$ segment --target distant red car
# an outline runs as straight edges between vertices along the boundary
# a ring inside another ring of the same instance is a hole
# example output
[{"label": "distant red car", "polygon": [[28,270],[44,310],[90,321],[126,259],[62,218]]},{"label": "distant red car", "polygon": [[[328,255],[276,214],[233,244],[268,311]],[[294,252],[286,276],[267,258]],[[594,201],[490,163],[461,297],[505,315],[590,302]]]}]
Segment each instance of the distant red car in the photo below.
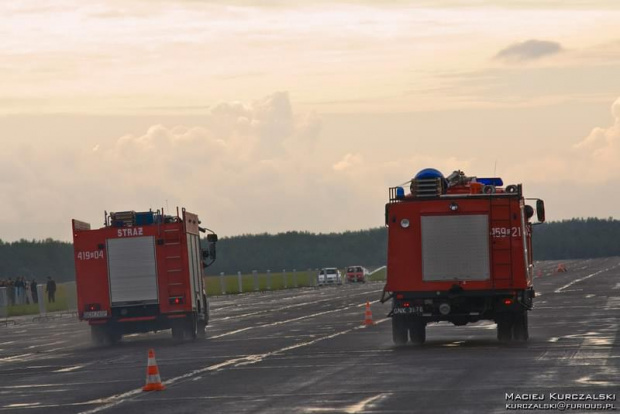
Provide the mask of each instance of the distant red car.
[{"label": "distant red car", "polygon": [[365,283],[368,274],[368,270],[362,266],[348,266],[346,273],[346,278],[347,282],[358,282]]}]

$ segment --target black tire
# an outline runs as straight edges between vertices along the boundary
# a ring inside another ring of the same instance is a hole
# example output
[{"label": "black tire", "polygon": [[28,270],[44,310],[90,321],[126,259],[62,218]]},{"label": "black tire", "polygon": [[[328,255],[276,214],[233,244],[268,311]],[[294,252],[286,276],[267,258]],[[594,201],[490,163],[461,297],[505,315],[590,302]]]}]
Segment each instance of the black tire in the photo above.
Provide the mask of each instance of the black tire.
[{"label": "black tire", "polygon": [[421,345],[425,343],[426,337],[426,322],[419,320],[414,320],[409,328],[409,333],[412,344],[417,345]]},{"label": "black tire", "polygon": [[110,345],[114,345],[121,341],[122,337],[122,334],[118,332],[112,330],[108,332],[108,341]]},{"label": "black tire", "polygon": [[528,319],[528,315],[527,311],[523,311],[516,315],[512,329],[513,339],[518,342],[526,342],[529,338]]},{"label": "black tire", "polygon": [[407,327],[406,322],[403,317],[392,316],[392,329],[393,343],[398,346],[406,345],[408,337],[408,331]]},{"label": "black tire", "polygon": [[179,323],[174,323],[171,327],[172,338],[176,341],[182,341],[184,338],[184,328],[183,324]]},{"label": "black tire", "polygon": [[205,305],[205,326],[209,324],[210,314],[210,303],[206,295],[203,294],[203,301]]},{"label": "black tire", "polygon": [[503,318],[497,322],[497,337],[499,341],[504,343],[512,341],[512,331],[513,331],[512,327],[513,323],[509,318]]},{"label": "black tire", "polygon": [[106,344],[106,336],[105,327],[100,325],[92,325],[90,326],[91,332],[91,339],[93,344],[99,346],[107,345]]},{"label": "black tire", "polygon": [[205,321],[201,320],[200,319],[197,323],[197,337],[201,339],[207,338],[206,337],[206,328],[207,324]]},{"label": "black tire", "polygon": [[107,346],[116,344],[122,339],[122,334],[108,326],[102,325],[91,325],[91,338],[94,344],[98,346]]},{"label": "black tire", "polygon": [[198,334],[198,323],[196,315],[192,315],[189,319],[185,321],[184,332],[184,337],[187,339],[194,340],[197,338]]}]

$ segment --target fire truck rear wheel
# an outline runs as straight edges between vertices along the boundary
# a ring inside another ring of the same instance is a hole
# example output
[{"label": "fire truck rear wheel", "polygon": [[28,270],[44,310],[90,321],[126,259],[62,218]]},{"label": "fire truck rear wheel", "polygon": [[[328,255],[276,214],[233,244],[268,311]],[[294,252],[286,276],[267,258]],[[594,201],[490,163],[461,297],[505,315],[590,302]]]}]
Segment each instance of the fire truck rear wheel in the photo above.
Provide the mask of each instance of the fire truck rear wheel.
[{"label": "fire truck rear wheel", "polygon": [[206,338],[206,322],[202,320],[199,320],[197,324],[197,336],[202,339]]},{"label": "fire truck rear wheel", "polygon": [[527,311],[523,311],[516,315],[515,314],[515,318],[513,326],[513,336],[514,340],[519,342],[523,342],[527,341],[529,337],[528,322],[528,316]]},{"label": "fire truck rear wheel", "polygon": [[400,346],[407,344],[408,331],[406,321],[403,317],[392,316],[392,329],[393,341],[395,345]]},{"label": "fire truck rear wheel", "polygon": [[183,340],[184,336],[184,327],[179,323],[174,323],[171,328],[173,340],[179,341]]},{"label": "fire truck rear wheel", "polygon": [[512,319],[504,318],[497,322],[497,337],[500,342],[510,342],[512,339],[513,323]]},{"label": "fire truck rear wheel", "polygon": [[91,339],[94,345],[104,345],[105,343],[105,332],[103,328],[105,327],[97,325],[96,325],[92,325],[90,326],[91,332]]},{"label": "fire truck rear wheel", "polygon": [[184,336],[188,339],[194,340],[197,338],[198,334],[198,326],[197,319],[195,316],[191,316],[186,322],[184,330]]},{"label": "fire truck rear wheel", "polygon": [[94,344],[101,346],[106,345],[113,345],[119,342],[123,335],[119,333],[111,328],[107,326],[95,325],[91,325],[91,338]]},{"label": "fire truck rear wheel", "polygon": [[409,328],[409,333],[412,344],[417,345],[421,345],[425,343],[426,337],[426,322],[419,320],[414,320]]}]

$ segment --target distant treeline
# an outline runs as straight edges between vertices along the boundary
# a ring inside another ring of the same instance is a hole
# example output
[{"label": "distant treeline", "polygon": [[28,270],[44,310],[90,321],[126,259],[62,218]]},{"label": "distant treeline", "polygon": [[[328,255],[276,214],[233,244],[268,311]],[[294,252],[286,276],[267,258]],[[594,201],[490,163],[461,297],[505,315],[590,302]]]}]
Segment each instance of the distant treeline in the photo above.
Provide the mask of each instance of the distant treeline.
[{"label": "distant treeline", "polygon": [[10,243],[0,240],[0,279],[16,278],[18,276],[23,276],[30,280],[36,278],[40,283],[49,275],[59,282],[74,280],[73,245],[69,243],[48,239],[38,241],[22,240]]},{"label": "distant treeline", "polygon": [[[317,234],[306,232],[289,232],[272,235],[266,234],[225,237],[218,242],[216,263],[207,269],[207,274],[232,273],[239,271],[246,273],[252,270],[280,272],[284,269],[308,270],[323,267],[341,267],[358,264],[370,267],[385,265],[386,259],[387,233],[385,227],[360,231],[326,234]],[[588,218],[567,220],[534,226],[534,255],[536,260],[572,259],[620,256],[620,220]],[[41,279],[51,275],[58,281],[74,280],[73,248],[71,244],[50,239],[40,241],[22,240],[10,243],[0,241],[0,279],[19,276]]]}]

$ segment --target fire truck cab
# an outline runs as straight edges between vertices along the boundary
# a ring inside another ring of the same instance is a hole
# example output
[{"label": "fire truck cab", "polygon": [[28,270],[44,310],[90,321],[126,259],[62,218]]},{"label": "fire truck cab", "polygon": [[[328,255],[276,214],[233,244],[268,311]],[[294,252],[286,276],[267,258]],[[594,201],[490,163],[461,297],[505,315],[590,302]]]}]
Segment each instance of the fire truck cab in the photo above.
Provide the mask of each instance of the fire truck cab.
[{"label": "fire truck cab", "polygon": [[[535,294],[533,286],[533,265],[531,243],[533,208],[527,204],[522,194],[522,184],[504,186],[501,178],[485,178],[469,177],[457,170],[446,178],[436,169],[426,169],[419,172],[410,182],[410,193],[406,194],[403,187],[390,187],[390,197],[385,209],[385,218],[388,232],[387,279],[382,301],[392,300],[391,313],[394,344],[402,345],[409,341],[419,345],[425,342],[427,323],[446,321],[458,326],[482,320],[491,320],[497,322],[497,336],[500,341],[526,341],[528,337],[528,311],[532,309]],[[545,220],[544,204],[542,200],[535,200],[538,223]]]},{"label": "fire truck cab", "polygon": [[93,341],[98,344],[114,344],[125,334],[171,329],[174,339],[192,339],[204,335],[209,319],[209,306],[203,279],[203,268],[215,261],[217,236],[212,231],[207,237],[208,248],[203,250],[200,243],[200,233],[207,230],[200,226],[198,216],[182,209],[182,214],[167,215],[162,211],[139,212],[129,211],[105,214],[104,228],[92,229],[88,223],[72,220],[79,319],[89,322]]}]

